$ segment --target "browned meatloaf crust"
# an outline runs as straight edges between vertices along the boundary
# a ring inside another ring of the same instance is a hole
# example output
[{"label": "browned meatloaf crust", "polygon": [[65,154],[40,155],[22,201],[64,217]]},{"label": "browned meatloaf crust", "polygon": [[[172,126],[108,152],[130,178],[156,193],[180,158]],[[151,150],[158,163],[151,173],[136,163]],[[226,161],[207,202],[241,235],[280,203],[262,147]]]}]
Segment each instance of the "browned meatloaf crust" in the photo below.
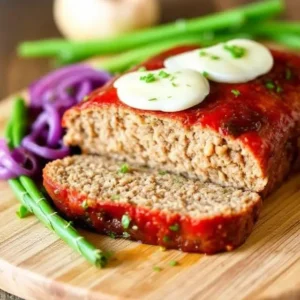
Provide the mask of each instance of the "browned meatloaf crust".
[{"label": "browned meatloaf crust", "polygon": [[242,244],[250,233],[258,217],[261,206],[261,199],[257,193],[230,188],[226,188],[211,184],[152,169],[123,165],[119,162],[98,156],[90,156],[81,155],[66,158],[49,163],[45,168],[43,174],[45,188],[60,211],[68,218],[87,225],[97,231],[112,236],[127,238],[145,243],[183,250],[189,252],[202,252],[210,254],[222,251],[229,251]]},{"label": "browned meatloaf crust", "polygon": [[[272,50],[275,63],[273,69],[267,74],[247,83],[237,84],[211,83],[211,91],[207,99],[199,105],[185,111],[174,113],[168,113],[133,109],[120,102],[112,83],[93,93],[87,101],[69,110],[64,116],[63,123],[68,130],[64,140],[66,144],[80,147],[84,153],[105,155],[130,162],[162,169],[197,178],[204,182],[212,182],[220,185],[246,189],[266,194],[278,185],[288,173],[295,160],[298,151],[297,140],[300,135],[300,56]],[[163,60],[170,55],[190,50],[192,47],[180,47],[169,51],[151,59],[143,65],[149,70],[163,68]],[[239,90],[241,95],[237,96],[231,90]]]}]

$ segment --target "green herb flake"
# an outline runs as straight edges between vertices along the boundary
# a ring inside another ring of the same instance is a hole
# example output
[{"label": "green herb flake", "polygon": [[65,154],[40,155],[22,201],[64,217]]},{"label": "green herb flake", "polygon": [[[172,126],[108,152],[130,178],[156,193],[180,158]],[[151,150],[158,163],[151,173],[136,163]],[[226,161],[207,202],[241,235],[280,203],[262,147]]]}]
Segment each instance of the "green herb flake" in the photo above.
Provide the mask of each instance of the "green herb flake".
[{"label": "green herb flake", "polygon": [[156,81],[156,78],[154,74],[152,73],[150,73],[146,75],[140,77],[140,80],[147,82],[145,83],[150,83]]},{"label": "green herb flake", "polygon": [[147,71],[146,67],[143,66],[139,68],[138,71],[139,72]]},{"label": "green herb flake", "polygon": [[205,78],[208,78],[209,77],[209,73],[207,71],[203,71],[202,74]]},{"label": "green herb flake", "polygon": [[120,195],[118,194],[114,194],[116,195],[112,195],[111,198],[113,200],[119,200],[120,199]]},{"label": "green herb flake", "polygon": [[169,263],[170,266],[174,267],[180,264],[176,261],[175,260],[171,260]]},{"label": "green herb flake", "polygon": [[292,73],[290,68],[287,68],[285,71],[285,78],[286,80],[290,80],[292,77]]},{"label": "green herb flake", "polygon": [[277,85],[276,88],[276,93],[278,93],[278,94],[282,92],[283,92],[283,88],[281,86]]},{"label": "green herb flake", "polygon": [[163,238],[163,242],[168,243],[166,242],[170,242],[170,240],[171,240],[169,236],[165,235]]},{"label": "green herb flake", "polygon": [[125,164],[122,164],[118,172],[118,173],[125,174],[129,172],[130,170],[130,168],[128,164],[124,163]]},{"label": "green herb flake", "polygon": [[24,205],[20,205],[18,211],[16,213],[19,218],[22,219],[30,215],[31,213]]},{"label": "green herb flake", "polygon": [[116,239],[116,235],[112,232],[109,232],[108,235],[110,238],[115,239]]},{"label": "green herb flake", "polygon": [[177,224],[174,224],[170,226],[169,227],[170,230],[175,232],[179,231],[180,227],[179,224],[175,223]]},{"label": "green herb flake", "polygon": [[179,86],[177,85],[179,84],[177,84],[173,82],[172,81],[172,86],[175,87]]},{"label": "green herb flake", "polygon": [[241,93],[239,90],[233,89],[232,88],[231,93],[236,97],[238,97]]},{"label": "green herb flake", "polygon": [[191,85],[190,84],[186,84],[187,87],[191,87]]},{"label": "green herb flake", "polygon": [[166,72],[163,70],[161,70],[158,75],[158,76],[162,78],[166,78],[170,77],[170,74]]},{"label": "green herb flake", "polygon": [[162,268],[157,266],[153,266],[153,271],[158,272],[162,271]]},{"label": "green herb flake", "polygon": [[87,200],[84,200],[81,205],[84,210],[88,209],[89,205],[88,207],[88,203]]},{"label": "green herb flake", "polygon": [[275,85],[272,81],[268,81],[270,82],[265,83],[265,87],[270,90],[271,90],[275,89]]},{"label": "green herb flake", "polygon": [[163,170],[160,170],[158,173],[158,174],[163,176],[164,175],[168,174],[168,172]]},{"label": "green herb flake", "polygon": [[236,45],[224,45],[224,50],[228,51],[232,56],[234,58],[240,58],[244,56],[245,56],[246,52],[246,48],[241,47]]},{"label": "green herb flake", "polygon": [[221,58],[219,56],[213,55],[211,57],[212,60],[219,60]]},{"label": "green herb flake", "polygon": [[171,96],[166,97],[169,99],[173,97]]},{"label": "green herb flake", "polygon": [[124,229],[128,229],[130,225],[131,219],[127,214],[124,214],[122,217],[121,222]]},{"label": "green herb flake", "polygon": [[130,234],[127,232],[123,232],[123,236],[122,234],[123,238],[126,238],[124,239],[129,238],[130,238]]},{"label": "green herb flake", "polygon": [[151,98],[147,100],[152,102],[153,101],[157,101],[159,99],[155,98]]},{"label": "green herb flake", "polygon": [[202,50],[199,52],[199,55],[203,57],[203,56],[207,56],[207,52]]}]

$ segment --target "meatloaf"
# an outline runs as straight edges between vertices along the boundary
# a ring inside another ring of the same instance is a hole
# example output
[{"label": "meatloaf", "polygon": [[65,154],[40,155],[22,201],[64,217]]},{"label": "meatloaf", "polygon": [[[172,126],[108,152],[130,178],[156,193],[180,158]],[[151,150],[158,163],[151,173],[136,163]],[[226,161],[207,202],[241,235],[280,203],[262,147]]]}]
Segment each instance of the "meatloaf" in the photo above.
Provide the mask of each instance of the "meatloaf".
[{"label": "meatloaf", "polygon": [[[289,172],[298,152],[297,141],[300,135],[300,57],[293,54],[272,50],[275,65],[269,73],[247,83],[230,84],[211,82],[211,93],[201,104],[187,110],[173,113],[140,110],[129,107],[120,101],[112,82],[91,94],[87,100],[66,112],[63,119],[63,125],[68,129],[64,141],[67,145],[80,147],[84,153],[105,155],[120,160],[125,160],[131,163],[159,168],[189,177],[197,178],[203,182],[211,182],[219,185],[245,189],[266,194],[279,184]],[[143,66],[148,70],[162,69],[164,59],[172,55],[184,52],[194,47],[179,47],[166,52],[145,62]],[[239,94],[232,92],[238,90]]]},{"label": "meatloaf", "polygon": [[222,251],[229,251],[242,244],[251,231],[258,217],[261,206],[261,197],[256,193],[235,189],[230,187],[226,188],[173,174],[162,171],[130,165],[125,165],[120,162],[98,156],[81,155],[66,158],[49,163],[43,170],[44,186],[59,210],[68,218],[78,223],[82,223],[99,232],[107,234],[113,237],[122,237],[147,243],[190,252],[202,252],[210,254]]}]

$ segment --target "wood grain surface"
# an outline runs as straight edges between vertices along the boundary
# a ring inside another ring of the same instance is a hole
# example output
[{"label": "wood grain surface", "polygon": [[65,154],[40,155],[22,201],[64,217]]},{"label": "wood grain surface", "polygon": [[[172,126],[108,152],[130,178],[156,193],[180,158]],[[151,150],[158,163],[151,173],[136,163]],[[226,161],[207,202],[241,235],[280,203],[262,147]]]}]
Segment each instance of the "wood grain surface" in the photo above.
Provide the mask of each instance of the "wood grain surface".
[{"label": "wood grain surface", "polygon": [[[59,36],[59,33],[55,27],[52,17],[52,0],[28,0],[24,1],[16,0],[0,0],[0,99],[26,86],[31,82],[53,68],[51,61],[39,59],[32,59],[26,60],[18,58],[15,50],[17,46],[21,41],[53,37]],[[162,5],[162,22],[165,22],[184,17],[188,18],[226,9],[251,2],[256,2],[253,0],[160,0]],[[300,20],[300,0],[286,0],[286,13],[284,17],[291,20]],[[290,288],[293,283],[292,278],[299,276],[300,270],[299,263],[278,277],[280,281]],[[264,291],[267,292],[271,289],[274,295],[281,295],[281,286],[276,280]],[[5,293],[0,290],[0,300],[18,299],[13,296]],[[6,199],[7,187],[0,186],[1,203],[2,199]],[[18,293],[18,287],[16,284],[10,286],[11,293]],[[9,105],[3,104],[1,109],[7,116]],[[0,233],[0,249],[2,249],[2,233]],[[296,289],[295,299],[300,298]],[[3,129],[3,119],[1,119],[0,127]],[[1,204],[0,208],[0,216],[2,213],[3,205]],[[289,292],[284,298],[290,299]],[[12,212],[11,218],[14,219],[14,213]],[[33,292],[38,288],[33,286]],[[278,289],[279,293],[275,293],[276,289]],[[15,201],[10,202],[15,204]]]},{"label": "wood grain surface", "polygon": [[[26,299],[63,299],[67,300],[86,299],[147,299],[151,300],[170,299],[223,299],[300,299],[300,174],[293,176],[265,202],[261,217],[252,234],[245,244],[235,251],[212,256],[182,253],[178,251],[161,251],[159,247],[151,246],[123,240],[117,240],[83,231],[82,234],[103,250],[111,250],[116,254],[106,269],[97,269],[86,262],[32,216],[22,220],[18,219],[15,213],[19,205],[7,183],[0,182],[0,288]],[[3,133],[4,125],[9,117],[11,104],[10,99],[0,103],[0,134]],[[180,265],[173,267],[168,265],[171,260],[177,260]],[[153,270],[154,265],[160,267],[162,271],[158,272]]]}]

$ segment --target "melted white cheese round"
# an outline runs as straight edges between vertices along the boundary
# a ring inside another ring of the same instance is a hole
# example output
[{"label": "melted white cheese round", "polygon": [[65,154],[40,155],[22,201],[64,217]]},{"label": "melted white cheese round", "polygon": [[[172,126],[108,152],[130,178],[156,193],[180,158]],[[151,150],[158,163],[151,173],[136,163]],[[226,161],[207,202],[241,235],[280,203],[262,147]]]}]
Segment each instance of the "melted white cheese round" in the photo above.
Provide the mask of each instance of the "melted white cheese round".
[{"label": "melted white cheese round", "polygon": [[122,76],[115,81],[114,86],[117,90],[118,98],[124,103],[134,108],[145,110],[151,110],[169,112],[173,112],[185,110],[202,102],[209,93],[209,84],[206,78],[196,71],[184,69],[175,72],[165,69],[159,69],[161,70],[149,71],[140,71],[128,73]]},{"label": "melted white cheese round", "polygon": [[172,70],[178,70],[184,68],[191,69],[202,73],[209,79],[216,82],[233,83],[240,83],[252,80],[270,71],[273,65],[273,57],[269,50],[264,46],[251,40],[241,39],[236,39],[210,47],[198,49],[174,56],[169,58],[164,61],[164,66]]}]

